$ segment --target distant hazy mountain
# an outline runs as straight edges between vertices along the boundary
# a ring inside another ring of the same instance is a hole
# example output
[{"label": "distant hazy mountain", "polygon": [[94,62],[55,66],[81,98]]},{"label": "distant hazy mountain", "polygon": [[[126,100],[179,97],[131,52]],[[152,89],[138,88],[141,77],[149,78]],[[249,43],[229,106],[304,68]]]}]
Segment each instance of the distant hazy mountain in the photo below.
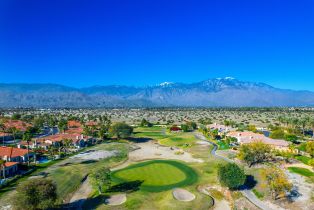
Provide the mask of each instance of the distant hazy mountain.
[{"label": "distant hazy mountain", "polygon": [[244,82],[228,77],[205,80],[197,83],[189,84],[166,82],[154,86],[144,87],[113,86],[96,86],[85,88],[73,88],[65,86],[52,84],[0,84],[0,107],[30,107],[53,108],[69,107],[73,108],[86,107],[168,107],[176,106],[185,107],[210,107],[225,106],[229,107],[248,106],[314,106],[314,92],[306,91],[299,91],[280,89],[262,83]]}]

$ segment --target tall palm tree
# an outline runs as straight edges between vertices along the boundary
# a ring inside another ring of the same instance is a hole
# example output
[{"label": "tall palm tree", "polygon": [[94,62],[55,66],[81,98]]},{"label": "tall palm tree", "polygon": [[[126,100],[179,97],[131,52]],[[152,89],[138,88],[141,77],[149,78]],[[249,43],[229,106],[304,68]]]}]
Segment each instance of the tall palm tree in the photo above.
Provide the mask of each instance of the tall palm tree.
[{"label": "tall palm tree", "polygon": [[312,130],[312,138],[314,138],[314,118],[313,118],[309,120],[309,126]]},{"label": "tall palm tree", "polygon": [[0,158],[0,168],[2,169],[3,173],[3,178],[5,179],[6,178],[5,175],[5,165],[6,161],[5,160],[1,160]]},{"label": "tall palm tree", "polygon": [[[5,133],[6,127],[3,121],[0,121],[0,128],[1,132]],[[5,140],[5,135],[2,136],[2,142],[4,147],[4,140],[5,142],[4,138]]]},{"label": "tall palm tree", "polygon": [[27,132],[26,131],[23,135],[23,140],[27,142],[27,152],[28,166],[30,165],[29,154],[29,144],[31,141],[32,137],[31,133]]},{"label": "tall palm tree", "polygon": [[299,120],[302,131],[303,137],[305,134],[305,130],[308,124],[309,120],[309,118],[307,117],[302,118],[301,120]]},{"label": "tall palm tree", "polygon": [[9,132],[13,135],[14,142],[16,138],[16,135],[19,131],[16,127],[13,127],[9,128]]}]

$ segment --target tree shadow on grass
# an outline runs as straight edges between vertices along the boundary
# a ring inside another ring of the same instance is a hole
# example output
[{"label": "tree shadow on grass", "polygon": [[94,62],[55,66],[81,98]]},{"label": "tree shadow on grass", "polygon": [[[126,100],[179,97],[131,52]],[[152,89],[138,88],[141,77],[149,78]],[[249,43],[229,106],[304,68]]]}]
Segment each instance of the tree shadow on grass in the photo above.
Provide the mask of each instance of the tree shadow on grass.
[{"label": "tree shadow on grass", "polygon": [[140,189],[140,187],[144,181],[138,180],[134,181],[133,181],[121,183],[110,187],[106,192],[132,192],[136,191]]},{"label": "tree shadow on grass", "polygon": [[127,137],[127,140],[135,143],[143,143],[153,140],[152,138],[139,137],[137,138],[133,137],[129,137],[128,139]]},{"label": "tree shadow on grass", "polygon": [[254,188],[257,184],[257,182],[254,177],[255,176],[250,175],[246,175],[246,179],[244,185],[240,187],[242,188],[240,189],[245,189],[250,190]]},{"label": "tree shadow on grass", "polygon": [[81,199],[68,204],[64,204],[58,207],[60,208],[57,209],[63,209],[74,210],[79,209],[80,206],[82,210],[83,209],[95,209],[99,206],[105,203],[106,199],[110,198],[110,196],[106,195],[98,195],[98,196],[85,199]]},{"label": "tree shadow on grass", "polygon": [[96,160],[87,160],[80,162],[80,164],[89,164],[99,162]]}]

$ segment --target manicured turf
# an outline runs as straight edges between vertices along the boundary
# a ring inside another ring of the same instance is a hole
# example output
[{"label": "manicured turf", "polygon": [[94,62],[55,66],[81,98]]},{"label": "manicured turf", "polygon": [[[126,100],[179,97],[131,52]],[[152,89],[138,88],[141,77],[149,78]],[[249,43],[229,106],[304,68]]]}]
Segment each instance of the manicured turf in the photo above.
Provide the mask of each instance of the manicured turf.
[{"label": "manicured turf", "polygon": [[289,169],[288,167],[289,171],[302,175],[307,177],[311,177],[314,176],[314,172],[310,171],[309,169],[296,167],[289,167]]},{"label": "manicured turf", "polygon": [[311,158],[304,156],[298,155],[300,156],[295,156],[295,160],[296,159],[302,162],[303,162],[303,163],[308,165],[308,161],[312,159]]},{"label": "manicured turf", "polygon": [[114,182],[121,183],[131,181],[143,181],[140,189],[144,191],[157,192],[168,190],[178,187],[186,186],[192,184],[196,182],[198,177],[195,171],[191,168],[182,163],[176,161],[164,160],[152,160],[154,161],[149,161],[138,163],[112,173],[112,177]]}]

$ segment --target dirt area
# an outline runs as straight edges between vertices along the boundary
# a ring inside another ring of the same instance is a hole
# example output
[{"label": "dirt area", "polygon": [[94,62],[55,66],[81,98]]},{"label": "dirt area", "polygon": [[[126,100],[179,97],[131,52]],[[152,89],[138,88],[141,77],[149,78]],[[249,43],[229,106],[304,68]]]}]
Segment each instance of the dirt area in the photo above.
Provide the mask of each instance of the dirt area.
[{"label": "dirt area", "polygon": [[229,202],[225,200],[223,200],[215,202],[214,210],[231,210],[230,205],[229,207]]},{"label": "dirt area", "polygon": [[92,189],[89,182],[89,178],[87,178],[82,184],[79,189],[75,192],[70,201],[71,208],[80,209],[78,210],[82,209],[82,206],[85,200],[88,198],[92,191]]},{"label": "dirt area", "polygon": [[241,210],[248,210],[246,209],[253,210],[260,210],[260,209],[250,202],[247,198],[243,197],[241,198],[236,200],[234,204],[236,208],[236,209]]},{"label": "dirt area", "polygon": [[[149,142],[141,143],[137,143],[132,146],[136,147],[136,149],[129,153],[129,159],[124,163],[120,165],[113,169],[111,170],[115,170],[123,168],[134,162],[137,162],[145,160],[156,159],[169,159],[178,160],[186,162],[196,162],[200,163],[204,161],[200,159],[193,158],[191,154],[186,152],[183,152],[183,150],[173,147],[168,147],[160,145],[155,141],[147,141]],[[179,152],[181,154],[176,154]]]},{"label": "dirt area", "polygon": [[126,202],[127,198],[125,193],[121,194],[112,195],[110,198],[107,199],[105,203],[108,205],[113,206],[120,205]]}]

